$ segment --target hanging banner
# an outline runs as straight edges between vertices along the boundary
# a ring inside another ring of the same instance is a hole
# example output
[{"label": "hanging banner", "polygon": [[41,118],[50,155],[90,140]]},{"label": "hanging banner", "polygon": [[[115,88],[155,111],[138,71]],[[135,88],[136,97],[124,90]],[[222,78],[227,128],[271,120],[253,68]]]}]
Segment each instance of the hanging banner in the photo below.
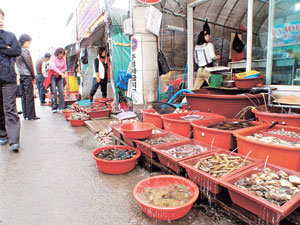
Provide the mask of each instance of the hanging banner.
[{"label": "hanging banner", "polygon": [[79,40],[85,34],[98,18],[102,15],[103,9],[103,5],[102,1],[98,0],[81,0],[77,8],[77,22],[78,34]]},{"label": "hanging banner", "polygon": [[143,98],[143,73],[142,68],[143,70],[142,63],[142,55],[141,40],[141,36],[139,35],[135,35],[131,40],[131,44],[132,48],[131,55],[132,75],[131,82],[131,88],[130,88],[132,99],[134,104],[142,104],[144,103]]},{"label": "hanging banner", "polygon": [[296,21],[296,22],[282,24],[274,26],[273,31],[272,29],[273,37],[273,46],[284,45],[289,45],[300,44],[300,21]]},{"label": "hanging banner", "polygon": [[138,0],[138,2],[146,4],[156,4],[162,1],[160,0]]}]

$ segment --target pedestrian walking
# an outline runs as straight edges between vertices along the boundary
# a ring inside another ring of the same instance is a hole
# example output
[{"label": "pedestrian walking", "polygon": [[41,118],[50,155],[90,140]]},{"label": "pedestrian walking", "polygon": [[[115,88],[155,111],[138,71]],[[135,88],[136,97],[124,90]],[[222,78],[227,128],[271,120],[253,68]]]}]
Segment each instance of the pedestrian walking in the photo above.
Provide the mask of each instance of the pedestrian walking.
[{"label": "pedestrian walking", "polygon": [[20,75],[20,81],[22,96],[21,98],[23,115],[24,119],[33,120],[37,120],[41,118],[36,116],[34,98],[34,90],[33,83],[35,79],[35,75],[34,68],[31,56],[29,50],[31,43],[32,39],[31,38],[28,34],[22,34],[19,39],[22,48],[21,49],[21,55],[16,58],[16,63],[18,71]]},{"label": "pedestrian walking", "polygon": [[[63,48],[59,48],[55,50],[54,54],[55,55],[50,58],[49,65],[48,76],[44,84],[46,89],[51,82],[51,91],[52,111],[53,113],[60,112],[65,108],[64,93],[64,79],[66,76],[67,67],[65,57],[64,59],[65,54],[65,50]],[[59,104],[57,104],[57,90],[59,94]]]},{"label": "pedestrian walking", "polygon": [[46,76],[47,78],[47,62],[50,60],[51,54],[47,53],[44,56],[37,60],[36,65],[36,85],[38,89],[38,92],[41,105],[43,105],[47,102],[45,102],[45,98],[46,90],[43,84],[45,79]]},{"label": "pedestrian walking", "polygon": [[16,107],[16,93],[17,87],[15,67],[14,68],[16,57],[21,54],[21,47],[18,41],[13,33],[3,30],[4,26],[4,19],[5,15],[4,11],[0,7],[0,145],[4,145],[8,143],[11,147],[12,150],[17,152],[19,148],[20,125],[18,113]]},{"label": "pedestrian walking", "polygon": [[110,65],[109,58],[106,53],[106,49],[104,47],[100,47],[98,50],[99,58],[97,57],[94,61],[94,66],[93,81],[92,90],[91,88],[89,99],[93,102],[93,98],[96,93],[100,85],[101,89],[102,95],[103,98],[107,98],[107,85],[110,74]]}]

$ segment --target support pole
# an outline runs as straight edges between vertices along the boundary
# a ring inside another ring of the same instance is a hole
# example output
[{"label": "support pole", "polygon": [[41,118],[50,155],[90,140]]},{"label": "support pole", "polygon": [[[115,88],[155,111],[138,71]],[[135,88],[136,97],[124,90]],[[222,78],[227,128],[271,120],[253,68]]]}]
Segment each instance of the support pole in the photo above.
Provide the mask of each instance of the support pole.
[{"label": "support pole", "polygon": [[248,0],[248,5],[247,22],[247,56],[246,71],[250,71],[252,67],[252,55],[253,37],[253,14],[254,10],[253,8],[254,4],[254,0]]},{"label": "support pole", "polygon": [[193,86],[193,73],[194,69],[193,54],[193,7],[190,7],[188,4],[187,9],[187,55],[187,66],[188,64],[187,72],[188,76],[187,82],[189,91],[190,90],[192,90]]},{"label": "support pole", "polygon": [[274,26],[274,16],[275,10],[274,12],[275,6],[275,0],[270,0],[269,3],[269,10],[268,29],[268,33],[267,52],[267,56],[266,75],[266,84],[269,85],[271,84],[271,79],[273,63],[273,39],[272,30]]}]

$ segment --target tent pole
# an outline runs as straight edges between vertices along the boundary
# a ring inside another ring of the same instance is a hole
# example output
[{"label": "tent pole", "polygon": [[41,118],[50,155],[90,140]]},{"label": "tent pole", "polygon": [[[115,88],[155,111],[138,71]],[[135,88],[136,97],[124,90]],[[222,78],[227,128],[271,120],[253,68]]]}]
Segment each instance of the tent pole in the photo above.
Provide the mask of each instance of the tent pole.
[{"label": "tent pole", "polygon": [[252,67],[252,55],[253,37],[253,14],[254,10],[253,8],[254,4],[254,0],[248,0],[248,6],[247,23],[247,56],[246,71],[250,71]]},{"label": "tent pole", "polygon": [[275,0],[270,0],[269,3],[269,10],[268,29],[268,33],[267,52],[267,56],[266,75],[266,85],[271,84],[271,77],[273,62],[273,58],[272,60],[273,54],[273,35],[272,30],[274,26],[274,14],[275,4]]},{"label": "tent pole", "polygon": [[193,54],[193,14],[193,7],[190,7],[188,4],[187,6],[187,55],[188,73],[188,79],[187,77],[188,89],[191,90],[192,90],[193,86],[193,73],[194,69]]}]

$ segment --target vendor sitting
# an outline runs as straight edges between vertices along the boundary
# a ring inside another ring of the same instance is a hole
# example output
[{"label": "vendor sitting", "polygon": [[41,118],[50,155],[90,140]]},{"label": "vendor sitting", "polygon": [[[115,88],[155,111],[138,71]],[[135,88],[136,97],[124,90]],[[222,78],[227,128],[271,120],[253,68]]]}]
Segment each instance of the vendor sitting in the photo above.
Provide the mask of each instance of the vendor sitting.
[{"label": "vendor sitting", "polygon": [[203,27],[203,31],[200,32],[196,45],[194,53],[195,61],[199,67],[193,89],[198,89],[202,86],[203,82],[209,78],[210,74],[207,70],[204,69],[207,67],[213,67],[214,65],[214,61],[218,59],[220,59],[220,55],[216,55],[214,49],[214,47],[212,43],[210,43],[210,29],[207,20],[206,21]]}]

